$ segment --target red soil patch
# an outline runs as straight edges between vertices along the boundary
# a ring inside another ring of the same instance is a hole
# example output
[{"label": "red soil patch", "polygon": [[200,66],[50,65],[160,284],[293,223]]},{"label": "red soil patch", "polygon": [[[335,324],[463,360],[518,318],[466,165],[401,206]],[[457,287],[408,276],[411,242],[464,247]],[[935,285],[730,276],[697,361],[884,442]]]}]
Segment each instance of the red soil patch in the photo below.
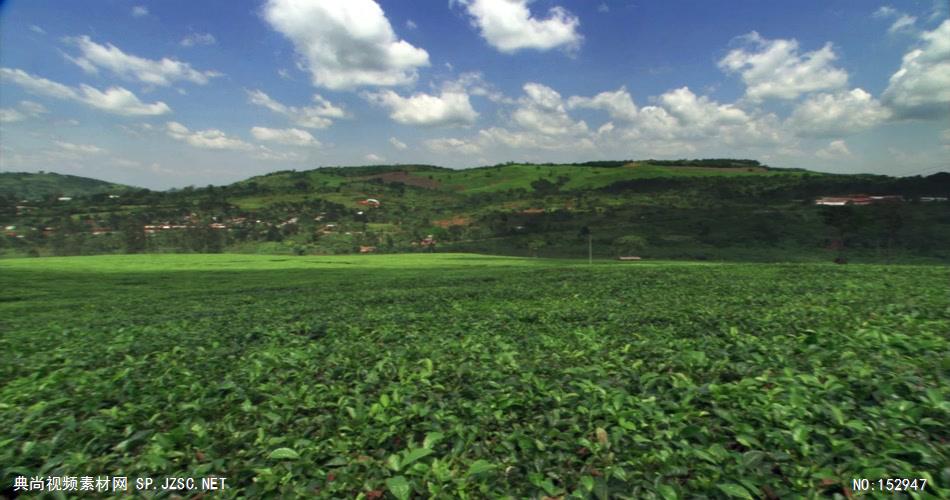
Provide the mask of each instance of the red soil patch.
[{"label": "red soil patch", "polygon": [[470,218],[462,216],[455,216],[448,219],[437,220],[432,223],[435,225],[444,228],[448,228],[452,226],[460,226],[467,225],[471,222]]}]

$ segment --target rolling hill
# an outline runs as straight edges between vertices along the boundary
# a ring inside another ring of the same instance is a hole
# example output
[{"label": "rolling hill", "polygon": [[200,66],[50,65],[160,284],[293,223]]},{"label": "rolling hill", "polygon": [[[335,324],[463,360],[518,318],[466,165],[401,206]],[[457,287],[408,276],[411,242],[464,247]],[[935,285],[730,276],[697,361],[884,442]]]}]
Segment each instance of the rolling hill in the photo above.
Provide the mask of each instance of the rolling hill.
[{"label": "rolling hill", "polygon": [[0,172],[0,195],[22,199],[32,200],[52,196],[65,196],[69,197],[84,196],[102,193],[113,193],[135,189],[130,186],[112,183],[91,178],[47,172],[36,173],[14,172]]},{"label": "rolling hill", "polygon": [[[775,169],[751,160],[650,160],[563,164],[511,163],[461,170],[425,165],[384,165],[273,172],[227,185],[156,192],[145,190],[128,191],[117,199],[84,195],[66,203],[51,200],[21,209],[9,198],[0,209],[0,222],[20,228],[1,242],[0,254],[62,254],[134,251],[238,252],[314,254],[368,252],[454,251],[537,256],[586,256],[588,233],[597,258],[633,254],[654,258],[744,260],[824,260],[846,252],[850,257],[885,261],[897,258],[950,260],[950,204],[942,201],[950,194],[950,174],[897,178],[880,175],[837,175],[797,169]],[[900,203],[831,208],[814,205],[815,198],[849,194],[888,195]],[[89,180],[93,193],[115,185]],[[26,181],[15,190],[22,193],[37,184]],[[147,230],[140,238],[129,232]]]}]

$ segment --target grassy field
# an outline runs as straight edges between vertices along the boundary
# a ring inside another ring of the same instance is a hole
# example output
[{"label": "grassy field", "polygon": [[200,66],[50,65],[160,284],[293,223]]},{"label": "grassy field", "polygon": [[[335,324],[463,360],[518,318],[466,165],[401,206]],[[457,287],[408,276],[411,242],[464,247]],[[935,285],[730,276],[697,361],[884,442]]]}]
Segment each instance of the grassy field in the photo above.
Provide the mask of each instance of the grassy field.
[{"label": "grassy field", "polygon": [[0,469],[5,492],[17,476],[227,477],[228,489],[214,497],[441,498],[786,498],[849,495],[853,478],[926,478],[925,497],[950,497],[950,267],[801,264],[587,263],[456,254],[323,257],[231,255],[152,255],[0,260],[0,346],[7,355],[0,367]]}]

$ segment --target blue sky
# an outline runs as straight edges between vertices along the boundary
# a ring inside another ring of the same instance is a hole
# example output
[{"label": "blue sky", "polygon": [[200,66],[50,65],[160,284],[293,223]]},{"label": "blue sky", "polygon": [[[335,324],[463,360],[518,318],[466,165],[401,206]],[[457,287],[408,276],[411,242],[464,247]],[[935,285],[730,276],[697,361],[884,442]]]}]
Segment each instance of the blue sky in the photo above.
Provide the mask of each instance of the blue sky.
[{"label": "blue sky", "polygon": [[706,1],[430,0],[423,2],[391,0],[119,1],[74,2],[13,0],[0,3],[0,171],[57,171],[156,188],[225,183],[276,170],[387,163],[426,163],[460,168],[509,161],[580,161],[606,159],[749,157],[777,166],[846,173],[925,174],[947,169],[950,156],[950,25],[946,0],[887,3],[840,1]]}]

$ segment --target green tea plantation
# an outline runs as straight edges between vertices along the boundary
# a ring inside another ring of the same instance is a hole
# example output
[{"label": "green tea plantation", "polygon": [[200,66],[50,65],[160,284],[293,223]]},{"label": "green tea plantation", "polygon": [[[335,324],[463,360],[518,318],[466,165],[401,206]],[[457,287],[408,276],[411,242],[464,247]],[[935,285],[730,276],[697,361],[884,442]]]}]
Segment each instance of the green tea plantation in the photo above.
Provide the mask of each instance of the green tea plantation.
[{"label": "green tea plantation", "polygon": [[[307,257],[236,255],[143,255],[1,260],[0,269],[0,493],[13,498],[73,498],[133,495],[144,498],[596,498],[950,498],[950,268],[937,266],[581,262],[455,254]],[[127,476],[128,491],[14,491],[16,478]],[[160,487],[165,478],[225,478],[223,491]],[[152,490],[136,490],[135,478],[154,478]]]}]

